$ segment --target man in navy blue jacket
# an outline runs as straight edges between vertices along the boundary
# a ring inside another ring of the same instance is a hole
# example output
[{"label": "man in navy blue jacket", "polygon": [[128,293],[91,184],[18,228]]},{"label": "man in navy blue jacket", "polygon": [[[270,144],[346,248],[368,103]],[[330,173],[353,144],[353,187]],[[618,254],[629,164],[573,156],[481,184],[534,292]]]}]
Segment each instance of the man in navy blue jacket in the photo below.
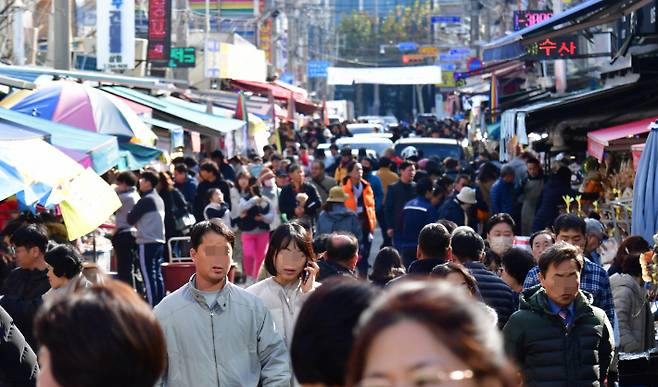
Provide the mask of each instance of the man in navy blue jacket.
[{"label": "man in navy blue jacket", "polygon": [[402,211],[402,228],[399,243],[405,267],[408,267],[416,259],[416,255],[418,243],[418,236],[425,225],[436,222],[439,219],[438,212],[431,202],[433,190],[433,182],[428,176],[417,182],[416,187],[417,197],[407,202]]},{"label": "man in navy blue jacket", "polygon": [[190,177],[188,169],[185,164],[176,164],[173,175],[174,179],[175,187],[182,193],[186,200],[189,211],[193,211],[194,202],[196,198],[197,192],[197,181]]},{"label": "man in navy blue jacket", "polygon": [[469,227],[459,227],[453,231],[451,239],[452,256],[453,260],[461,264],[468,269],[475,279],[479,290],[484,302],[489,306],[495,310],[498,316],[498,325],[501,330],[509,318],[515,311],[517,304],[514,299],[514,293],[504,281],[494,273],[488,271],[486,267],[480,260],[483,255],[485,246],[482,237]]}]

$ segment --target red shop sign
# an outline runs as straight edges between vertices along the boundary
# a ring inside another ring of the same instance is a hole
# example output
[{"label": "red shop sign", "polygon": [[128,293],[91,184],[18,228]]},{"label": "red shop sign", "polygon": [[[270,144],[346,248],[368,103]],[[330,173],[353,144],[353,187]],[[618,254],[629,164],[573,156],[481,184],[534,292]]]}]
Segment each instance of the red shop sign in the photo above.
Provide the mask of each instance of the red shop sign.
[{"label": "red shop sign", "polygon": [[171,0],[149,0],[148,47],[147,59],[155,65],[165,67],[169,61],[171,45],[171,13],[172,7]]}]

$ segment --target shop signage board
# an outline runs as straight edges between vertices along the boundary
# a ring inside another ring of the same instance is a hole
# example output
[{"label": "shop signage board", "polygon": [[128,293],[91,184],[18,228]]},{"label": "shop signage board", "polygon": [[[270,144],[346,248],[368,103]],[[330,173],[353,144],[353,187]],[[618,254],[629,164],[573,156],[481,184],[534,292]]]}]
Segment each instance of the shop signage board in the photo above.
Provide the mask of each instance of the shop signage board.
[{"label": "shop signage board", "polygon": [[207,78],[220,78],[220,42],[215,39],[208,39],[205,41],[204,60],[204,73]]},{"label": "shop signage board", "polygon": [[477,57],[472,57],[468,59],[467,64],[467,68],[469,72],[475,71],[481,69],[483,65],[482,60]]},{"label": "shop signage board", "polygon": [[327,70],[331,65],[331,63],[327,61],[321,61],[311,60],[307,62],[307,74],[308,78],[327,78]]},{"label": "shop signage board", "polygon": [[170,51],[170,56],[169,63],[168,67],[173,68],[192,68],[196,67],[196,49],[193,47],[172,47]]},{"label": "shop signage board", "polygon": [[521,11],[513,11],[513,19],[514,31],[518,31],[542,22],[552,17],[553,13],[549,11],[529,10],[525,10]]},{"label": "shop signage board", "polygon": [[97,1],[97,15],[96,19],[97,27],[97,54],[96,52],[97,59],[96,68],[100,70],[122,70],[133,69],[135,64],[135,5],[134,1],[126,0]]},{"label": "shop signage board", "polygon": [[444,23],[445,24],[457,24],[461,23],[461,17],[459,16],[451,16],[437,15],[435,16],[431,16],[431,23],[434,24]]},{"label": "shop signage board", "polygon": [[436,47],[421,47],[417,50],[420,55],[431,56],[435,57],[438,56],[439,52],[438,48]]},{"label": "shop signage board", "polygon": [[560,59],[572,59],[584,56],[587,54],[584,49],[586,48],[581,45],[577,36],[563,36],[561,37],[549,38],[526,47],[527,59],[543,60]]},{"label": "shop signage board", "polygon": [[658,1],[657,0],[641,8],[637,12],[637,32],[641,35],[653,35],[658,33],[657,13]]},{"label": "shop signage board", "polygon": [[172,5],[171,0],[149,0],[149,7],[148,43],[147,60],[156,66],[165,67],[169,64],[171,45],[171,15]]},{"label": "shop signage board", "polygon": [[398,49],[401,51],[415,51],[418,49],[418,45],[414,42],[401,42],[397,44]]}]

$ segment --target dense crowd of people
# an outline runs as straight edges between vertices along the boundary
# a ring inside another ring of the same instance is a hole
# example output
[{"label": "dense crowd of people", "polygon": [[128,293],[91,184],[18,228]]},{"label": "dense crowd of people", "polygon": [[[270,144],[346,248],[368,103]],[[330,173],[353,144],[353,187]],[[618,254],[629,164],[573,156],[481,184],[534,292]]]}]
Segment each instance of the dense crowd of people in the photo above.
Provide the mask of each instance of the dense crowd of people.
[{"label": "dense crowd of people", "polygon": [[[310,125],[304,131],[282,130],[282,154],[269,144],[262,151],[227,159],[219,149],[199,160],[178,157],[170,166],[120,173],[113,178],[122,207],[116,213],[112,240],[116,265],[115,277],[91,274],[76,246],[58,238],[50,215],[22,215],[8,221],[2,230],[3,253],[0,287],[0,385],[81,386],[371,386],[464,384],[473,386],[614,385],[619,352],[643,352],[656,346],[653,315],[639,257],[653,248],[639,236],[626,237],[608,271],[602,267],[598,250],[607,233],[594,212],[585,218],[558,210],[562,195],[573,193],[569,168],[558,163],[547,171],[532,152],[519,150],[513,160],[501,166],[485,151],[468,163],[463,160],[405,157],[388,150],[377,159],[332,145],[326,154],[316,146],[327,139],[319,126]],[[195,274],[180,289],[167,293],[160,265],[170,256],[191,257]],[[459,137],[460,126],[446,121],[412,128],[416,135]],[[527,249],[516,244],[517,236],[528,236]],[[189,243],[166,244],[175,237],[188,237]],[[333,136],[349,135],[344,126],[337,126]],[[584,199],[598,195],[584,192]]]}]

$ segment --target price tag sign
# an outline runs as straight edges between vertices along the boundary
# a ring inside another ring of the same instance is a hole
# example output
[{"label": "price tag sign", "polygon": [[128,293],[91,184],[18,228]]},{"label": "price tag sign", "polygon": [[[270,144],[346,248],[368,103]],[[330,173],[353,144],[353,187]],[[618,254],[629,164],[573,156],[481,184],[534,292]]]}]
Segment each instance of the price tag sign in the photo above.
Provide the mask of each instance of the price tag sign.
[{"label": "price tag sign", "polygon": [[173,68],[194,68],[196,65],[196,51],[194,47],[176,47],[170,49],[170,57],[168,67]]}]

